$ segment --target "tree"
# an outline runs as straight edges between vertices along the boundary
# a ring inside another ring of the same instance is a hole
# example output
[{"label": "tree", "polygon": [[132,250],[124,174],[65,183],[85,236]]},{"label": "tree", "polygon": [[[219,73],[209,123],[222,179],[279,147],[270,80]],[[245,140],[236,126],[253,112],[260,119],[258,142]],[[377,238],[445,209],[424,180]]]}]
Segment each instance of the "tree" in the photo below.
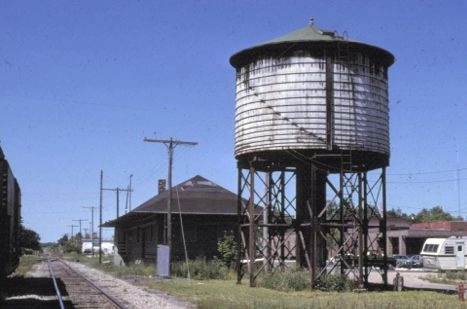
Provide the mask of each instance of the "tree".
[{"label": "tree", "polygon": [[228,232],[224,230],[224,235],[222,239],[218,241],[217,246],[218,244],[218,251],[220,255],[221,260],[229,267],[234,260],[236,255],[236,244],[234,236],[232,231]]},{"label": "tree", "polygon": [[68,236],[69,235],[65,234],[58,240],[58,244],[62,246],[66,244],[69,241]]},{"label": "tree", "polygon": [[423,208],[420,212],[415,215],[414,220],[416,222],[423,222],[444,221],[463,221],[463,218],[458,216],[455,217],[448,213],[444,211],[442,207],[438,206],[436,206],[430,209]]},{"label": "tree", "polygon": [[387,213],[386,213],[388,218],[400,218],[404,219],[408,221],[413,221],[414,217],[415,219],[415,214],[409,214],[411,215],[401,212],[403,211],[399,208],[397,209],[392,209],[387,211]]},{"label": "tree", "polygon": [[35,231],[28,229],[21,224],[20,223],[19,235],[19,239],[21,248],[26,248],[36,250],[41,250],[40,240],[40,236]]},{"label": "tree", "polygon": [[463,221],[464,219],[460,216],[453,216],[449,213],[444,211],[441,206],[436,206],[430,209],[424,208],[417,213],[418,214],[413,214],[409,215],[403,212],[399,209],[392,209],[387,211],[387,216],[390,217],[401,218],[411,222],[418,223],[430,222],[439,221]]},{"label": "tree", "polygon": [[67,234],[64,234],[58,241],[58,243],[62,249],[64,253],[75,252],[80,253],[81,251],[81,241],[76,239],[76,236],[72,239],[69,238]]}]

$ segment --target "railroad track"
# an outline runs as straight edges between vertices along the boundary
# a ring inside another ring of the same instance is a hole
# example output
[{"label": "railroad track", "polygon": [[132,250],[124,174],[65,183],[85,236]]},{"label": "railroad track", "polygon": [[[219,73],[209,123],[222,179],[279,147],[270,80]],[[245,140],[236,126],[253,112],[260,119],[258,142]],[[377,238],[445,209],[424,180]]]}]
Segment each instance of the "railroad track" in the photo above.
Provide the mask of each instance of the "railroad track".
[{"label": "railroad track", "polygon": [[59,259],[48,259],[49,272],[54,282],[54,284],[57,294],[57,298],[60,304],[60,308],[128,308],[122,302],[109,294],[105,289],[102,283],[98,283],[94,282],[73,268],[65,262]]}]

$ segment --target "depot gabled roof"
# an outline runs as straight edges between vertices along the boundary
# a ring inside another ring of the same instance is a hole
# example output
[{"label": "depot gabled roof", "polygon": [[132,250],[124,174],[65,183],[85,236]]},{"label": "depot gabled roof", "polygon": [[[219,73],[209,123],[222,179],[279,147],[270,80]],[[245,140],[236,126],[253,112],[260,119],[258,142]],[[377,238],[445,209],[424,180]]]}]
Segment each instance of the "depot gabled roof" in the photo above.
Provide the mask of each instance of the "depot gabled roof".
[{"label": "depot gabled roof", "polygon": [[[230,191],[201,176],[198,175],[179,184],[172,188],[172,213],[193,214],[237,214],[237,195]],[[132,211],[137,212],[167,213],[167,204],[169,193],[168,189],[145,202]]]},{"label": "depot gabled roof", "polygon": [[394,56],[387,51],[381,48],[364,43],[352,40],[339,35],[334,31],[324,30],[317,27],[311,22],[309,25],[279,37],[240,51],[231,56],[230,60],[231,66],[238,67],[243,65],[253,58],[262,53],[279,50],[288,50],[292,47],[297,47],[312,44],[317,47],[328,46],[344,46],[345,42],[349,46],[353,46],[354,48],[367,50],[370,53],[377,53],[383,62],[388,66],[394,63]]},{"label": "depot gabled roof", "polygon": [[[171,211],[173,214],[212,215],[237,215],[237,194],[230,191],[201,176],[198,175],[177,185],[172,188],[172,206]],[[133,210],[117,219],[104,223],[103,227],[112,227],[132,221],[138,221],[142,222],[148,218],[158,214],[166,214],[168,209],[169,190],[166,190],[143,203]]]}]

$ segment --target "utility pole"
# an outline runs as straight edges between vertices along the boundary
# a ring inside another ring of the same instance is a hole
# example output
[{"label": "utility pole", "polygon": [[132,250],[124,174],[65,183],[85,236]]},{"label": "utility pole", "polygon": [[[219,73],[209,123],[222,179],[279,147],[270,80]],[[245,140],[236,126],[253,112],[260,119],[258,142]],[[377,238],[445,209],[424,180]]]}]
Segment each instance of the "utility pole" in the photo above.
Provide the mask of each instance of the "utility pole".
[{"label": "utility pole", "polygon": [[74,220],[71,221],[74,221],[79,222],[79,232],[81,236],[81,238],[83,238],[82,231],[82,221],[89,221],[86,219],[78,219]]},{"label": "utility pole", "polygon": [[[118,187],[116,188],[103,188],[103,172],[101,169],[100,182],[100,214],[99,235],[99,263],[103,262],[102,261],[102,229],[103,197],[103,191],[112,191],[116,192],[116,213],[117,219],[119,216],[119,207],[120,209],[119,202],[120,198],[119,195],[121,191],[127,192],[131,192],[132,190],[131,188],[123,189]],[[131,184],[131,179],[132,175],[130,177],[130,182]]]},{"label": "utility pole", "polygon": [[68,227],[71,227],[71,240],[73,240],[74,236],[74,227],[78,227],[78,225],[68,225]]},{"label": "utility pole", "polygon": [[92,207],[82,207],[84,208],[91,209],[91,241],[93,247],[94,242],[93,244],[94,232],[94,209],[97,207],[93,206],[90,206]]},{"label": "utility pole", "polygon": [[457,167],[456,171],[457,177],[457,190],[458,208],[458,217],[461,218],[461,195],[460,176],[460,165],[459,156],[459,152],[460,151],[456,150],[457,158]]},{"label": "utility pole", "polygon": [[129,177],[129,182],[128,189],[126,197],[125,213],[129,213],[127,212],[131,211],[131,202],[132,188],[132,181],[133,175],[132,173]]},{"label": "utility pole", "polygon": [[101,169],[100,174],[100,204],[99,209],[100,207],[99,224],[99,264],[103,263],[102,262],[102,220],[103,196],[103,172]]},{"label": "utility pole", "polygon": [[181,145],[190,146],[194,146],[198,144],[197,142],[190,142],[171,139],[167,140],[144,138],[144,142],[149,142],[162,143],[167,147],[169,160],[168,163],[168,179],[169,197],[167,203],[167,229],[165,242],[169,249],[169,263],[170,263],[172,251],[172,240],[171,242],[172,234],[172,220],[171,216],[172,210],[172,176],[173,156],[174,150],[176,146]]},{"label": "utility pole", "polygon": [[123,189],[118,187],[116,188],[102,188],[102,190],[107,191],[111,191],[116,192],[116,218],[120,217],[119,216],[119,211],[120,207],[119,204],[120,196],[119,198],[120,192],[131,192],[132,190],[128,188],[129,189]]}]

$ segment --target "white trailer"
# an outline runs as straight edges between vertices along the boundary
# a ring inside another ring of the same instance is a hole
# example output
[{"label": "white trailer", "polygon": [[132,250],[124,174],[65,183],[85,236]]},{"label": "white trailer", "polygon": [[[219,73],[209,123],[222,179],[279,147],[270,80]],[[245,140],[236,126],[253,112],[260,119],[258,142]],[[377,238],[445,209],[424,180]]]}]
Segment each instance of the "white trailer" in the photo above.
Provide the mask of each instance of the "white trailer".
[{"label": "white trailer", "polygon": [[[90,254],[94,253],[95,254],[99,252],[99,246],[93,245],[91,241],[83,241],[82,244],[82,254]],[[103,241],[101,245],[102,249],[102,253],[105,255],[110,255],[114,254],[114,250],[115,248],[113,243],[111,242],[107,242]]]},{"label": "white trailer", "polygon": [[423,267],[428,268],[442,270],[462,270],[467,269],[466,251],[467,247],[467,237],[460,237],[452,236],[448,238],[428,238],[424,244],[420,254],[423,260]]},{"label": "white trailer", "polygon": [[83,241],[82,244],[82,254],[91,254],[93,253],[92,249],[93,251],[93,246],[91,241]]}]

